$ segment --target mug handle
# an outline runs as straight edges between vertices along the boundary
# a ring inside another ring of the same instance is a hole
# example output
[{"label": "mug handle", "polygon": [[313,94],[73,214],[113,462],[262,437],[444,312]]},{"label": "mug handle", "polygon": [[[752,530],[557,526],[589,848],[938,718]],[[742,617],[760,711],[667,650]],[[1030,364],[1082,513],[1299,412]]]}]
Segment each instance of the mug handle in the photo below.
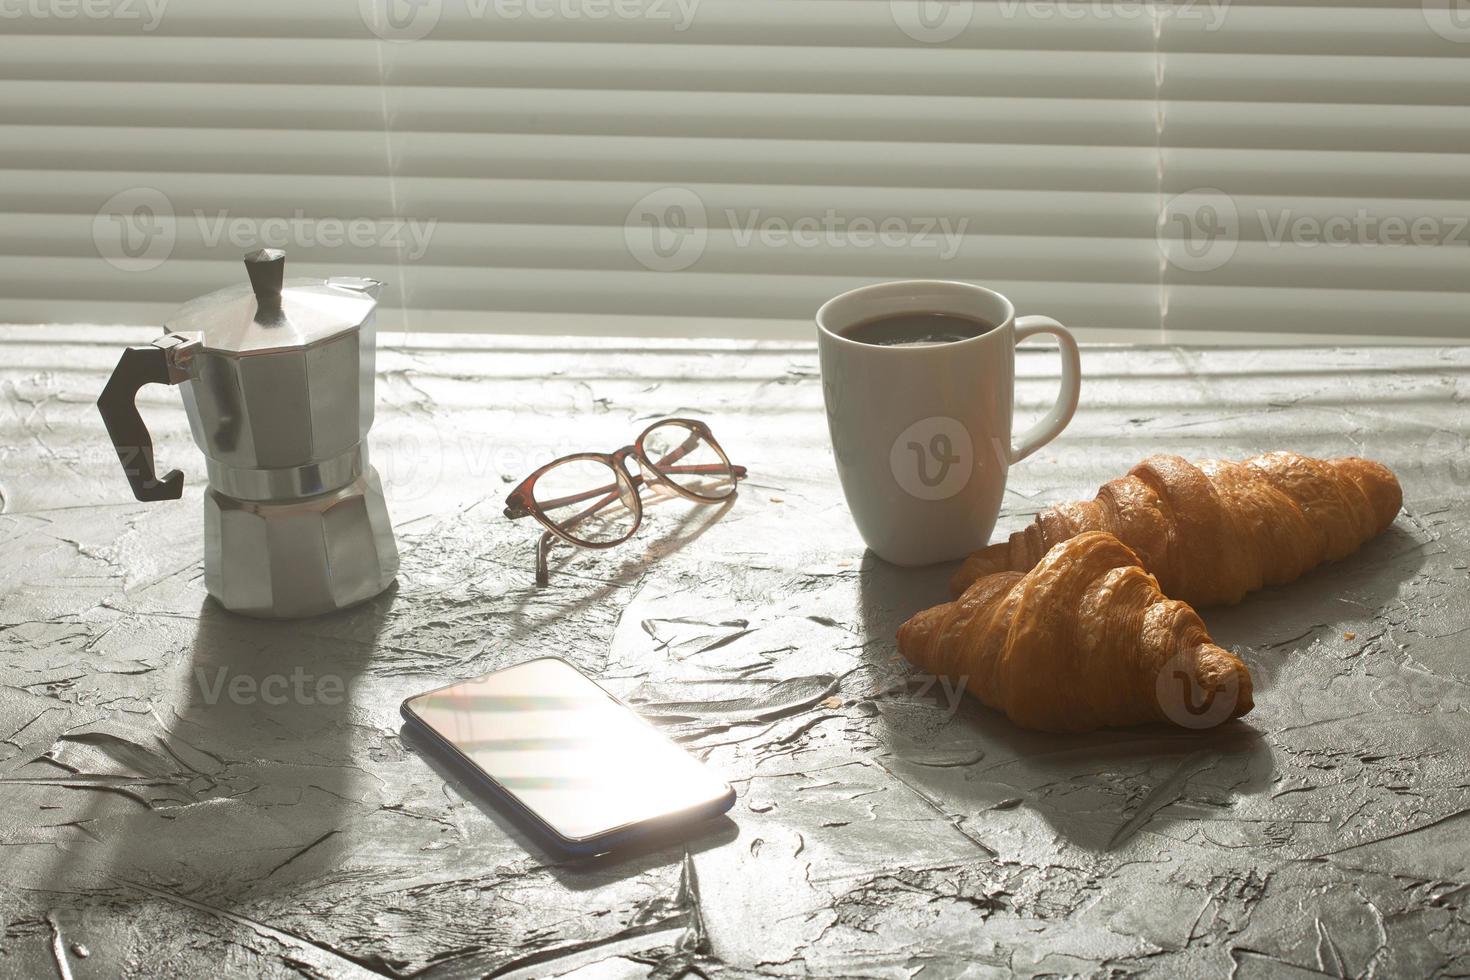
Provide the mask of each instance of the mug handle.
[{"label": "mug handle", "polygon": [[1014,342],[1018,344],[1029,337],[1040,334],[1050,334],[1056,337],[1062,360],[1061,390],[1051,410],[1023,434],[1018,445],[1012,446],[1008,462],[1015,465],[1054,439],[1070,422],[1078,407],[1080,392],[1080,353],[1075,339],[1065,326],[1053,319],[1045,316],[1029,315],[1015,318]]}]

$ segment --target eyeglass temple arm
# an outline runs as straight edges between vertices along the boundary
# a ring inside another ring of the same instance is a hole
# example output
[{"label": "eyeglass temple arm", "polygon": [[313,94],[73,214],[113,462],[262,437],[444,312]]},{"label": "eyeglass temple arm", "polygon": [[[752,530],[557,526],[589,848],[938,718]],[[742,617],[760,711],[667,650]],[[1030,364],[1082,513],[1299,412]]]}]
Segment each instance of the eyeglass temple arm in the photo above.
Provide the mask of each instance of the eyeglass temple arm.
[{"label": "eyeglass temple arm", "polygon": [[[536,582],[539,587],[549,585],[548,556],[557,539],[556,535],[548,530],[542,534],[537,547]],[[620,492],[614,487],[612,492],[590,508],[562,523],[563,528],[571,528],[620,498]],[[642,482],[641,476],[631,477],[634,481],[635,491]]]},{"label": "eyeglass temple arm", "polygon": [[[561,523],[570,525],[586,517],[618,496],[620,492],[617,484],[608,484],[576,494],[545,501],[536,501],[544,514],[545,511],[591,499],[600,496],[604,498],[590,510]],[[644,482],[641,475],[629,475],[635,491],[639,489]],[[523,513],[517,513],[514,519],[530,515],[530,510],[528,506]]]},{"label": "eyeglass temple arm", "polygon": [[676,449],[669,452],[655,466],[660,472],[702,474],[716,473],[728,467],[737,479],[743,479],[747,472],[746,467],[727,463],[695,464],[682,467],[670,466],[699,446],[703,439],[702,433],[694,432]]},{"label": "eyeglass temple arm", "polygon": [[[604,495],[616,492],[616,484],[610,484],[576,494],[550,500],[538,502],[543,511],[591,499],[600,495]],[[682,474],[709,474],[723,471],[728,468],[723,463],[705,464],[694,464],[683,466],[668,466],[661,463],[657,467],[660,472]],[[519,519],[530,515],[530,508],[522,504],[512,508],[507,508],[512,519]],[[744,479],[748,471],[742,466],[734,465],[728,467],[736,479]],[[636,488],[643,482],[642,475],[629,475]]]},{"label": "eyeglass temple arm", "polygon": [[536,559],[536,584],[539,588],[549,585],[548,555],[558,538],[549,530],[542,533],[537,546]]},{"label": "eyeglass temple arm", "polygon": [[[558,539],[550,530],[543,532],[538,542],[536,568],[536,585],[545,586],[549,584],[548,558],[551,549]],[[610,486],[602,489],[613,491],[592,507],[565,522],[563,526],[569,528],[586,519],[618,499],[620,495],[615,488]],[[744,479],[747,474],[746,467],[739,465],[735,465],[730,468],[737,479]],[[629,477],[633,480],[636,490],[644,482],[641,475]],[[586,499],[590,494],[578,495],[577,500]],[[701,467],[691,467],[688,471],[700,471]],[[568,497],[567,502],[576,502]]]}]

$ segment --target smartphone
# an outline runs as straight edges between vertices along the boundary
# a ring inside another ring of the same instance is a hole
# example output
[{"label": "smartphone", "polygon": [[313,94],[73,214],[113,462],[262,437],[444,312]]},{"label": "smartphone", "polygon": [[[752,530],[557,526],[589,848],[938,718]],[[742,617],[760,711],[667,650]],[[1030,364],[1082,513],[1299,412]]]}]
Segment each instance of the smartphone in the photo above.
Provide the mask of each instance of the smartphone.
[{"label": "smartphone", "polygon": [[721,815],[734,804],[734,790],[702,764],[565,660],[547,656],[404,700],[400,711],[411,729],[459,761],[479,783],[559,849],[572,854],[596,854],[673,825]]}]

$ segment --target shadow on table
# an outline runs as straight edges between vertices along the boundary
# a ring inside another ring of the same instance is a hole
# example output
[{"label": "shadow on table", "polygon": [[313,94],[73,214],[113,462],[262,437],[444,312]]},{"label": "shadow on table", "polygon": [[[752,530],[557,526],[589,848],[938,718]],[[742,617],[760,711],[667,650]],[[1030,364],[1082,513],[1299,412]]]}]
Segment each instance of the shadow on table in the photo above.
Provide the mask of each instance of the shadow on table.
[{"label": "shadow on table", "polygon": [[[610,577],[600,578],[589,588],[587,578],[573,575],[565,566],[586,554],[584,550],[560,542],[555,546],[548,561],[549,585],[534,585],[535,549],[540,530],[526,541],[526,585],[509,610],[518,623],[497,642],[508,644],[528,636],[549,622],[563,620],[601,601],[619,589],[633,584],[655,564],[682,550],[705,533],[729,512],[740,497],[738,493],[716,505],[700,506],[672,494],[644,500],[645,510],[671,501],[686,505],[686,510],[652,536],[640,541],[638,536],[614,549],[626,554]],[[543,607],[539,616],[532,616],[532,604]],[[567,588],[567,579],[572,579],[575,587]],[[648,533],[647,523],[639,533]]]},{"label": "shadow on table", "polygon": [[678,862],[686,851],[695,854],[731,843],[738,835],[738,825],[724,815],[690,824],[670,827],[651,832],[649,836],[611,852],[594,856],[568,855],[559,850],[533,822],[510,806],[499,802],[478,785],[477,773],[464,762],[445,753],[407,725],[400,728],[400,739],[434,771],[454,793],[476,806],[504,835],[524,850],[535,863],[549,871],[563,886],[576,891],[605,886],[610,881],[629,878]]},{"label": "shadow on table", "polygon": [[[376,808],[376,778],[360,767],[365,746],[355,739],[358,719],[369,712],[353,700],[362,659],[395,602],[396,588],[350,610],[314,619],[310,635],[295,621],[270,621],[235,615],[207,598],[200,607],[193,644],[173,689],[153,704],[149,737],[132,730],[88,736],[77,758],[121,785],[132,807],[119,809],[119,793],[93,793],[90,808],[73,819],[89,836],[63,845],[52,871],[56,883],[80,880],[130,902],[146,895],[227,910],[338,872],[346,842],[341,830],[353,817]],[[326,638],[329,631],[354,637],[351,642]]]},{"label": "shadow on table", "polygon": [[1260,792],[1270,785],[1273,764],[1269,747],[1250,724],[1237,720],[1204,732],[1158,725],[1063,736],[1023,729],[972,697],[918,673],[898,654],[894,637],[899,625],[916,611],[948,600],[947,580],[955,565],[910,570],[890,565],[868,552],[860,569],[860,589],[868,668],[880,678],[878,710],[893,772],[948,813],[971,821],[986,811],[1028,807],[1075,845],[1095,852],[1123,846],[1145,823],[1158,828],[1172,820],[1165,808],[1185,794],[1202,802],[1226,805],[1232,794]]},{"label": "shadow on table", "polygon": [[1345,623],[1370,620],[1396,599],[1404,583],[1414,578],[1428,559],[1427,549],[1438,546],[1436,542],[1426,540],[1397,523],[1347,558],[1316,568],[1294,583],[1270,587],[1249,596],[1237,606],[1208,609],[1200,612],[1216,643],[1227,648],[1259,648],[1288,653],[1311,644],[1314,633]]},{"label": "shadow on table", "polygon": [[[670,526],[654,527],[647,520],[633,538],[613,550],[624,549],[624,558],[613,578],[620,582],[633,579],[652,564],[661,561],[678,552],[698,538],[729,513],[739,498],[738,488],[734,495],[716,504],[695,504],[685,498],[672,494],[661,494],[643,498],[644,513],[662,514],[662,508],[672,504],[683,508]],[[553,584],[558,571],[586,551],[559,541],[551,553],[548,566]]]}]

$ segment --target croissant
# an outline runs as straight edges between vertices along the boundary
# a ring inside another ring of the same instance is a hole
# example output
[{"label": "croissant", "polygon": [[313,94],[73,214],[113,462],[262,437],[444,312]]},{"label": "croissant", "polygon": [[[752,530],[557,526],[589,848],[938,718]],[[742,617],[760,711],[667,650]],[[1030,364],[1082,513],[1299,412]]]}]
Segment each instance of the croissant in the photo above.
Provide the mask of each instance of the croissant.
[{"label": "croissant", "polygon": [[1093,501],[1062,503],[1040,513],[1031,526],[969,556],[950,582],[956,596],[981,577],[1001,570],[1028,571],[1055,545],[1085,531],[1108,530],[1138,554],[1144,568],[1156,575],[1164,594],[1200,607],[1235,603],[1264,585],[1289,583],[1325,561],[1343,558],[1391,525],[1402,504],[1402,491],[1393,473],[1380,463],[1354,457],[1320,460],[1290,452],[1272,452],[1240,462],[1207,459],[1193,464],[1177,456],[1160,455],[1143,460],[1125,477],[1105,483]]},{"label": "croissant", "polygon": [[1167,722],[1195,728],[1209,727],[1250,711],[1253,705],[1251,675],[1239,658],[1213,644],[1198,614],[1185,603],[1163,597],[1156,580],[1139,565],[1137,556],[1114,536],[1104,532],[1086,532],[1056,545],[1029,573],[1002,572],[979,579],[957,600],[917,613],[898,630],[898,648],[913,664],[935,675],[959,679],[981,702],[1005,712],[1019,726],[1053,732],[1085,732],[1101,727]]}]

